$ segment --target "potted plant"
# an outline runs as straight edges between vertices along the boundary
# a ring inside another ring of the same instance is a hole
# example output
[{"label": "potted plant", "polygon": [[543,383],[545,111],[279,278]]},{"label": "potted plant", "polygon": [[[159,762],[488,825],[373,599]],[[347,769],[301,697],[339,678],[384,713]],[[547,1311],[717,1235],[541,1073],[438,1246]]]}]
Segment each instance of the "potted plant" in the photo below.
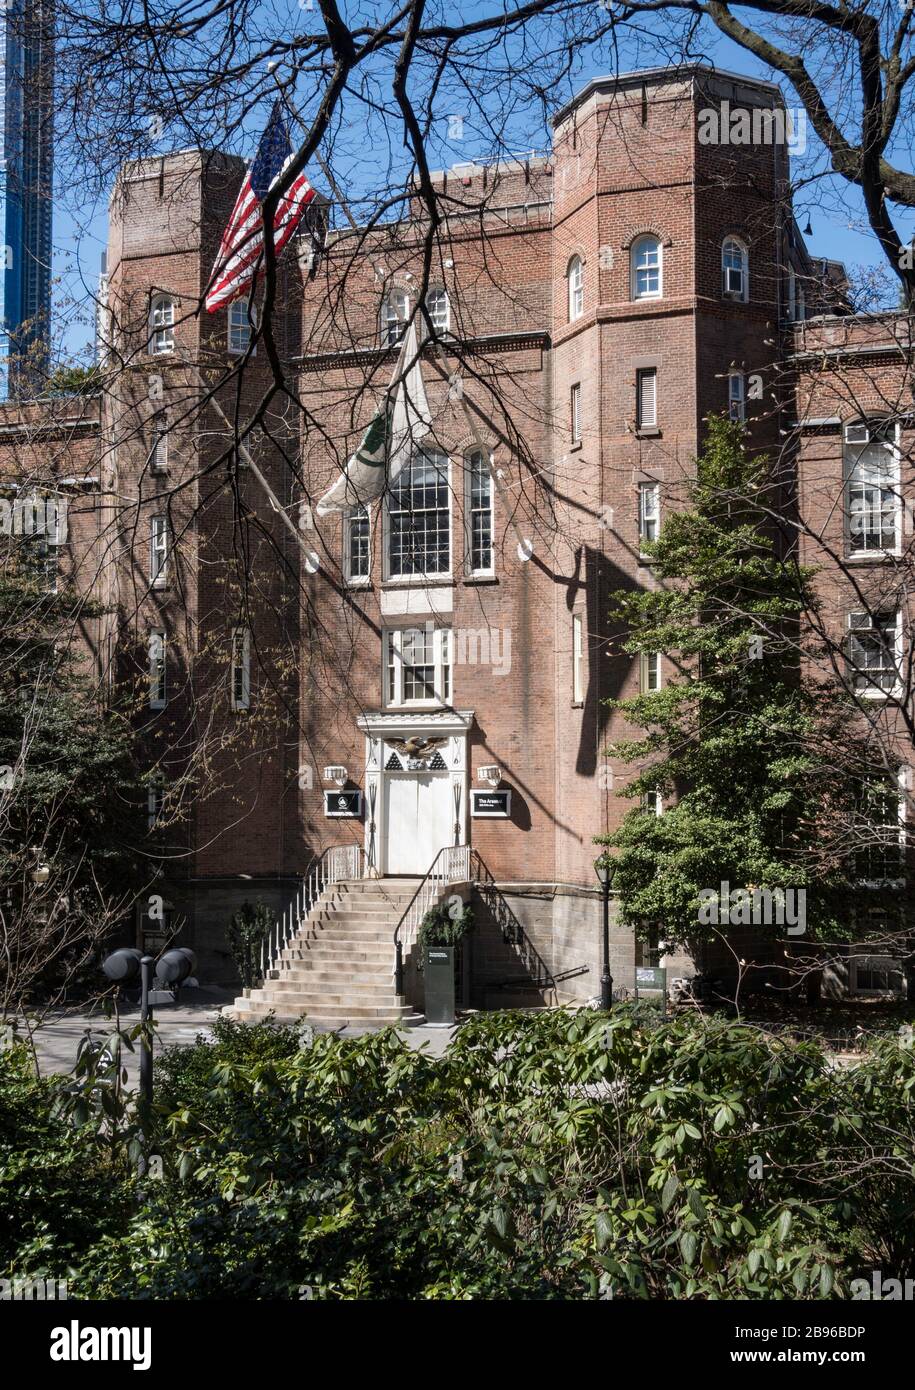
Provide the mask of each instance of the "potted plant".
[{"label": "potted plant", "polygon": [[425,1011],[428,1023],[445,1025],[453,1023],[455,1016],[455,961],[463,941],[473,924],[473,910],[468,904],[461,904],[458,911],[458,900],[454,899],[448,903],[438,904],[425,914],[418,933],[421,961],[420,967],[425,977]]}]

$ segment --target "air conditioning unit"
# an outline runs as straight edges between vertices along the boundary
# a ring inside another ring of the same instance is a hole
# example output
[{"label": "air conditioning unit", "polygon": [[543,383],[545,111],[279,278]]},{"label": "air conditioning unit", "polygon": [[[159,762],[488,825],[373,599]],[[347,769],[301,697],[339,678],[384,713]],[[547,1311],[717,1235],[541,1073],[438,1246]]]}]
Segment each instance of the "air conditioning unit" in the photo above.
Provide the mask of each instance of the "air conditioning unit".
[{"label": "air conditioning unit", "polygon": [[868,426],[863,422],[854,422],[845,426],[844,435],[844,439],[847,444],[856,444],[862,445],[870,443],[870,432]]},{"label": "air conditioning unit", "polygon": [[870,630],[872,626],[871,614],[863,611],[851,611],[848,616],[848,627],[849,631],[863,631]]}]

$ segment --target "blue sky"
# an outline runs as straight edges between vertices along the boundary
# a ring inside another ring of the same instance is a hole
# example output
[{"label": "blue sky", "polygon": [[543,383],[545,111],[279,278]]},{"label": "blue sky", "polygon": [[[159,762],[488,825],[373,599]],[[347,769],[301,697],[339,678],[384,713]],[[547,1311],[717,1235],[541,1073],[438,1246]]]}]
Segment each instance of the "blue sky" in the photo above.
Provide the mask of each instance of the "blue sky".
[{"label": "blue sky", "polygon": [[[107,209],[104,203],[76,205],[71,193],[56,198],[54,219],[55,335],[66,355],[87,360],[94,334],[92,295],[97,285],[100,258],[107,232]],[[879,265],[882,260],[872,237],[858,229],[864,217],[855,191],[835,181],[828,211],[815,205],[809,208],[814,234],[806,240],[811,253],[844,260],[848,265]],[[374,158],[379,182],[387,184],[396,168],[399,132],[378,144],[364,137],[365,131],[353,128],[350,163],[344,174],[350,186],[372,188]],[[460,107],[454,96],[442,95],[441,116],[429,140],[429,160],[435,168],[487,153],[485,134],[469,115],[459,147],[448,136],[448,117]],[[711,30],[704,46],[704,59],[731,71],[768,78],[772,76],[741,48]],[[525,114],[512,126],[511,139],[517,138],[517,149],[547,147],[550,133]],[[588,52],[580,64],[573,83],[575,91],[592,78],[612,71],[610,62]],[[657,59],[646,59],[631,39],[620,46],[617,62],[620,69],[657,65]],[[246,156],[251,157],[260,132],[260,119],[254,117],[248,122]],[[465,20],[479,13],[493,13],[493,4],[475,0],[460,11]],[[366,20],[366,5],[346,7],[354,23]],[[802,196],[795,201],[800,226],[806,225],[808,211]],[[290,4],[295,24],[312,22],[299,6]],[[909,212],[898,223],[905,238],[911,235],[913,219]],[[355,126],[365,120],[351,104]],[[325,183],[317,168],[312,174],[318,187]],[[791,89],[783,85],[788,106],[793,104]],[[556,107],[566,99],[567,92],[556,92]],[[168,131],[157,149],[168,150]],[[263,121],[269,108],[269,96],[265,93]]]}]

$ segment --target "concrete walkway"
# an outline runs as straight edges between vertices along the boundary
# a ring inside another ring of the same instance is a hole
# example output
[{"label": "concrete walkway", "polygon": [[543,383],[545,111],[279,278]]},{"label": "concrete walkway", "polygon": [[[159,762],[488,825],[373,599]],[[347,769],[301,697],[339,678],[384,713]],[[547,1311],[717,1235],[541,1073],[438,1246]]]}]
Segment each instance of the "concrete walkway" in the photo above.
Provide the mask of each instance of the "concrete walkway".
[{"label": "concrete walkway", "polygon": [[[179,1004],[155,1009],[156,1037],[154,1047],[154,1058],[164,1047],[192,1045],[201,1035],[205,1040],[212,1040],[212,1024],[224,1006],[234,1001],[236,992],[213,987],[182,990]],[[113,1031],[114,1021],[100,1013],[66,1011],[49,1015],[34,1034],[34,1044],[41,1074],[68,1073],[74,1066],[79,1043],[89,1029],[95,1038],[104,1038]],[[402,1030],[402,1036],[410,1046],[418,1049],[425,1046],[431,1056],[441,1056],[456,1029],[452,1028],[421,1026]],[[120,1011],[121,1028],[130,1029],[139,1021],[139,1005],[124,1004]],[[342,1017],[336,1029],[315,1024],[315,1031],[337,1031],[343,1037],[357,1036],[367,1031],[364,1027],[350,1027]],[[138,1052],[124,1054],[130,1083],[136,1083],[138,1072]],[[26,1038],[25,1030],[20,1026],[19,1037]]]}]

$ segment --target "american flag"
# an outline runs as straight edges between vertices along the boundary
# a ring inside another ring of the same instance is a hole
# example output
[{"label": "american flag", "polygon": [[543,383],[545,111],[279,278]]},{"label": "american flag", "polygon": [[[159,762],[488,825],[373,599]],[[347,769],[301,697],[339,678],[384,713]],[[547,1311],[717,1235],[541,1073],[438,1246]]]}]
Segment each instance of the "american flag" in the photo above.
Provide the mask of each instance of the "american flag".
[{"label": "american flag", "polygon": [[[214,312],[249,291],[260,270],[263,257],[263,233],[262,204],[269,191],[282,177],[292,155],[292,147],[281,99],[277,98],[254,159],[246,175],[224,234],[211,277],[205,302],[208,312]],[[277,256],[295,232],[307,204],[314,198],[315,191],[301,172],[279,200],[274,216],[273,233],[275,251]]]}]

